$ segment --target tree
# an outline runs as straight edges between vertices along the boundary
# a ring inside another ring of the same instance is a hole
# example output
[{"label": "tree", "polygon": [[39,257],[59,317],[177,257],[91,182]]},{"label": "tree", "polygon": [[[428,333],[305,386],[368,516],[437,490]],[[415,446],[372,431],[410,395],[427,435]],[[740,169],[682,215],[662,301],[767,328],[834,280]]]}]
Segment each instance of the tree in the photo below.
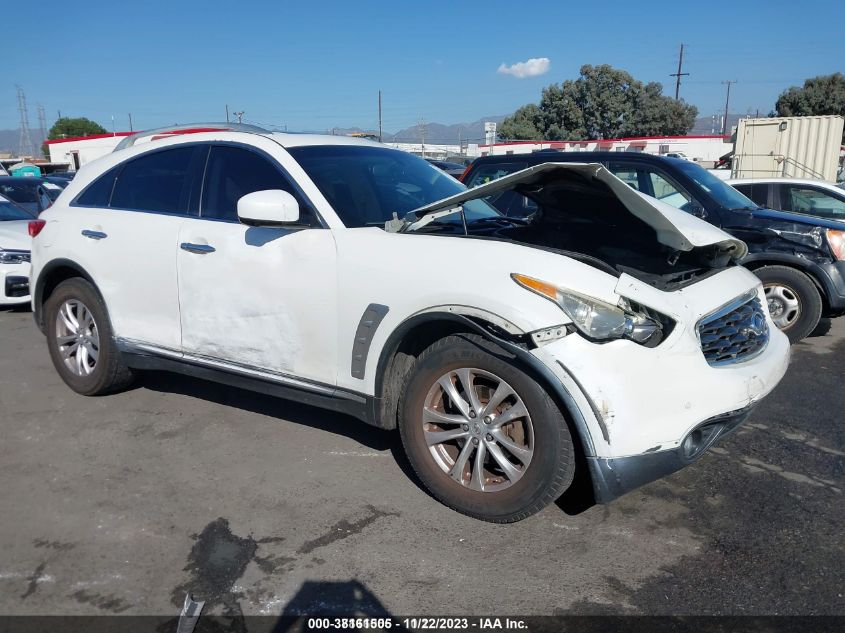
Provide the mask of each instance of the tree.
[{"label": "tree", "polygon": [[509,139],[520,140],[534,140],[542,138],[541,134],[539,130],[542,123],[540,119],[541,113],[540,108],[535,104],[527,104],[517,110],[514,114],[503,121],[499,129],[499,135]]},{"label": "tree", "polygon": [[605,65],[593,66],[581,66],[579,78],[543,88],[539,105],[530,104],[519,109],[501,124],[501,136],[507,138],[528,139],[573,140],[611,138],[630,136],[684,135],[693,127],[698,110],[693,106],[662,95],[662,84],[655,82],[644,84],[631,76],[628,72]]},{"label": "tree", "polygon": [[76,118],[62,117],[57,120],[50,130],[48,136],[48,140],[52,140],[69,137],[77,137],[88,136],[94,134],[104,134],[108,131],[100,125],[84,117]]},{"label": "tree", "polygon": [[[777,100],[775,110],[778,116],[845,115],[845,75],[838,72],[830,75],[818,76],[805,80],[803,87],[792,86],[782,93]],[[842,141],[845,143],[845,133]]]},{"label": "tree", "polygon": [[[60,117],[51,128],[48,134],[47,140],[53,140],[70,137],[77,137],[88,136],[94,134],[106,134],[107,130],[95,122],[83,117],[78,118]],[[41,147],[41,151],[45,157],[49,158],[49,151],[45,142]]]}]

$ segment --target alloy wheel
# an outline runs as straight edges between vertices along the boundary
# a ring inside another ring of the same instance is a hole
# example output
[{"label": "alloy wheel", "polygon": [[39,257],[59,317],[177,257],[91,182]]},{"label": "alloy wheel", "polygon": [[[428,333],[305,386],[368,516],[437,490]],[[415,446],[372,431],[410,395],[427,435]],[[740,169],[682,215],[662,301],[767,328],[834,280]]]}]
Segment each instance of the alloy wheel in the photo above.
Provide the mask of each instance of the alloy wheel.
[{"label": "alloy wheel", "polygon": [[100,344],[97,325],[92,313],[81,301],[74,299],[69,299],[60,306],[56,316],[55,329],[57,346],[61,358],[66,368],[77,376],[88,376],[93,372],[99,358]]},{"label": "alloy wheel", "polygon": [[462,486],[480,492],[496,492],[510,487],[522,477],[530,463],[534,452],[534,431],[530,415],[524,402],[512,387],[501,378],[489,372],[473,368],[459,368],[443,374],[431,387],[423,403],[422,421],[425,441],[433,458],[441,470]]}]

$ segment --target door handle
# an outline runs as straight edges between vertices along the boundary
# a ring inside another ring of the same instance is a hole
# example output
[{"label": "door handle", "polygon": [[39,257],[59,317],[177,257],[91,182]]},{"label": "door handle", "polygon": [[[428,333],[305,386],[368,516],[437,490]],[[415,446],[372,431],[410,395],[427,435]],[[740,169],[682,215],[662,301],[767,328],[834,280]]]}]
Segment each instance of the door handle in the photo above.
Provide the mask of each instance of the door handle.
[{"label": "door handle", "polygon": [[81,234],[86,237],[91,239],[98,240],[103,239],[107,237],[106,233],[100,231],[90,230],[86,229],[81,231]]},{"label": "door handle", "polygon": [[215,252],[215,248],[207,244],[198,244],[192,243],[184,242],[179,245],[181,249],[192,253],[199,254],[206,254]]}]

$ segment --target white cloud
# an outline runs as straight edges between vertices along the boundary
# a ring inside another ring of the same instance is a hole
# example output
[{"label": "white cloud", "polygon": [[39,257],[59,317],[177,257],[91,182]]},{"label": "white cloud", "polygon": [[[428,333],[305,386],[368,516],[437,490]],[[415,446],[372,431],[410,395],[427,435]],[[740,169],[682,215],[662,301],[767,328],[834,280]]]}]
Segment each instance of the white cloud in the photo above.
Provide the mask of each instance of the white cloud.
[{"label": "white cloud", "polygon": [[524,62],[518,62],[509,66],[502,63],[496,71],[500,74],[511,75],[519,79],[543,75],[549,71],[550,67],[550,59],[544,57],[540,58],[531,58]]}]

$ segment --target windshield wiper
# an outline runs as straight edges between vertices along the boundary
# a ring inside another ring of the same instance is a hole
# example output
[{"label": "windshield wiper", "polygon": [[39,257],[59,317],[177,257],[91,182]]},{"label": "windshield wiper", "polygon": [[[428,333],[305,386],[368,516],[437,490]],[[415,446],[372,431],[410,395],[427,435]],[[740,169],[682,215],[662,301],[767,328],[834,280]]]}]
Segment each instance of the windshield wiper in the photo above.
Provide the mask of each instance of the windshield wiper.
[{"label": "windshield wiper", "polygon": [[448,209],[427,213],[421,218],[414,220],[409,220],[407,215],[402,227],[397,232],[410,232],[415,231],[424,227],[438,219],[452,215],[456,213],[460,213],[462,218],[463,227],[466,234],[467,230],[467,224],[463,206],[459,205]]}]

